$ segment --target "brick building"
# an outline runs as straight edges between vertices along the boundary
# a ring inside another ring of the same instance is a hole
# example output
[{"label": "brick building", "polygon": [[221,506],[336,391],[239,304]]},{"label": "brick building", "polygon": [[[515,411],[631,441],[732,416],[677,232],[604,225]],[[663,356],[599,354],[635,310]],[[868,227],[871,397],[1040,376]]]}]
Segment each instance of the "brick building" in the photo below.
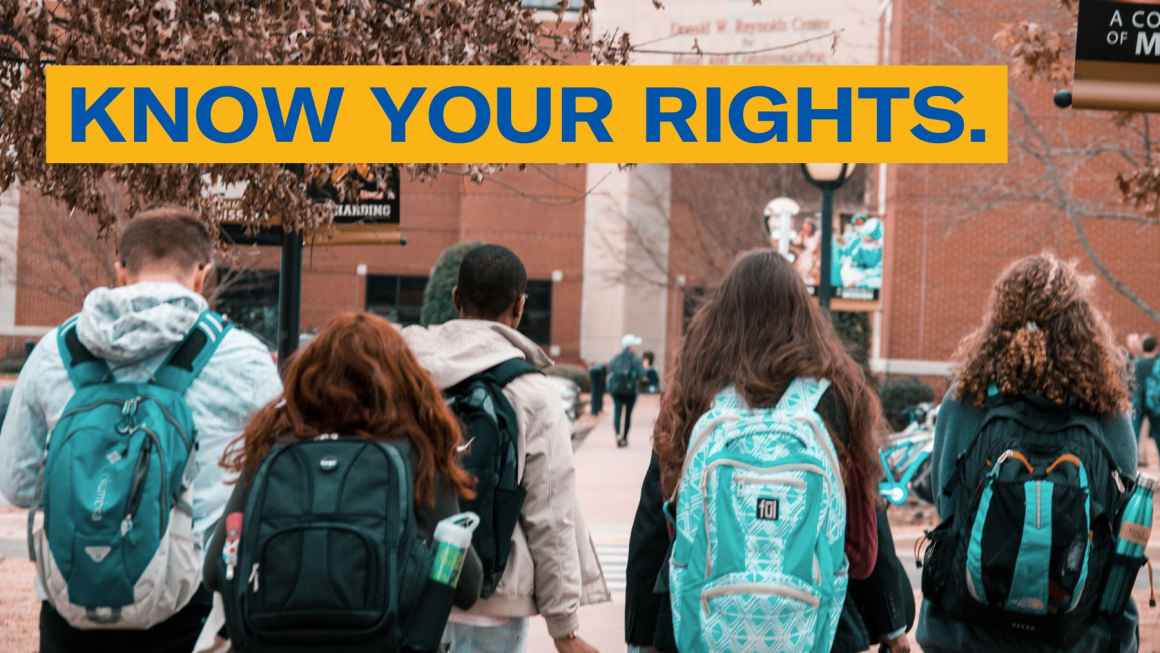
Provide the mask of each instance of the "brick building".
[{"label": "brick building", "polygon": [[[584,167],[558,167],[502,172],[480,186],[452,173],[428,183],[402,181],[401,212],[407,246],[315,246],[305,252],[302,297],[302,327],[307,331],[318,328],[339,311],[369,309],[403,324],[417,322],[423,290],[435,260],[443,249],[462,240],[483,240],[509,246],[523,257],[531,278],[525,332],[562,360],[578,361],[584,204],[573,189],[584,187]],[[112,241],[98,239],[84,216],[68,216],[62,207],[27,189],[10,189],[0,197],[0,313],[0,352],[16,350],[77,310],[86,288],[111,282]],[[229,271],[233,282],[219,306],[272,344],[276,315],[278,252],[273,248],[248,249],[240,253],[245,269]]]},{"label": "brick building", "polygon": [[[1124,218],[1130,211],[1119,203],[1114,179],[1117,172],[1130,169],[1126,156],[1143,156],[1142,138],[1130,129],[1116,129],[1111,113],[1057,109],[1051,102],[1053,87],[1011,78],[1009,164],[1002,166],[884,166],[888,220],[886,285],[876,351],[879,370],[905,374],[943,375],[959,339],[979,322],[993,280],[1011,259],[1049,249],[1080,262],[1082,271],[1097,276],[1095,293],[1117,334],[1160,331],[1160,325],[1113,287],[1111,276],[1154,309],[1160,306],[1160,225]],[[1027,20],[1063,28],[1075,21],[1053,0],[951,2],[947,0],[889,0],[883,5],[884,49],[891,64],[954,64],[1007,63],[991,38],[1004,24]],[[1099,259],[1107,274],[1100,275],[1085,246]],[[1152,116],[1151,129],[1160,126],[1160,119]]]}]

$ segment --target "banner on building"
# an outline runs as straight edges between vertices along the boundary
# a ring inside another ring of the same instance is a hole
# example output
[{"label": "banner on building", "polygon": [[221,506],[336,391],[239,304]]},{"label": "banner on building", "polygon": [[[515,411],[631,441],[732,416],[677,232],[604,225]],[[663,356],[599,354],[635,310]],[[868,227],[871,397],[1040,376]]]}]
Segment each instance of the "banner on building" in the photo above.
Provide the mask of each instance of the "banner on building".
[{"label": "banner on building", "polygon": [[1090,109],[1155,112],[1160,111],[1160,0],[1137,0],[1133,2],[1113,2],[1106,0],[1081,0],[1078,21],[1074,83],[1071,93],[1073,107]]},{"label": "banner on building", "polygon": [[[328,178],[308,178],[306,195],[316,202],[334,202],[334,230],[327,238],[313,244],[337,245],[400,244],[404,242],[401,234],[400,189],[400,171],[398,166],[387,166],[389,174],[375,174],[376,167],[365,164],[344,164],[334,166]],[[246,184],[216,185],[207,183],[207,193],[219,197],[223,202],[226,215],[240,202],[246,188]],[[305,167],[301,164],[288,164],[284,167],[305,178]],[[355,195],[343,197],[341,186],[351,186]],[[271,216],[269,226],[281,224],[278,216]]]},{"label": "banner on building", "polygon": [[[885,236],[885,222],[881,217],[863,213],[843,213],[834,216],[830,278],[835,298],[860,302],[876,302],[880,297],[883,279],[883,251]],[[820,282],[821,266],[821,240],[820,217],[817,213],[799,213],[778,225],[776,216],[767,216],[771,245],[790,261],[808,287],[815,293]]]}]

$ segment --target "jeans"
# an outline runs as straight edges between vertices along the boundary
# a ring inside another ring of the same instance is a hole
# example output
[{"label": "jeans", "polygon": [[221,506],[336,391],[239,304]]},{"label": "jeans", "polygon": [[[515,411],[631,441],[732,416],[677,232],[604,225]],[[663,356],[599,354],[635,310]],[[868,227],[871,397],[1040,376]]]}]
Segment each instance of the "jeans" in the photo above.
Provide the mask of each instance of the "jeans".
[{"label": "jeans", "polygon": [[73,628],[47,601],[42,602],[40,617],[40,653],[87,653],[91,651],[169,653],[188,653],[193,650],[212,607],[212,593],[202,586],[194,595],[188,605],[169,619],[147,630],[124,631],[112,630],[81,630]]},{"label": "jeans", "polygon": [[496,626],[478,626],[449,622],[444,632],[443,643],[448,653],[525,653],[527,645],[528,618],[513,618],[508,624]]},{"label": "jeans", "polygon": [[[637,398],[637,394],[628,394],[624,395],[613,395],[613,424],[616,435],[626,441],[631,428],[631,422],[633,409]],[[624,417],[623,431],[621,427],[621,419],[622,413]]]}]

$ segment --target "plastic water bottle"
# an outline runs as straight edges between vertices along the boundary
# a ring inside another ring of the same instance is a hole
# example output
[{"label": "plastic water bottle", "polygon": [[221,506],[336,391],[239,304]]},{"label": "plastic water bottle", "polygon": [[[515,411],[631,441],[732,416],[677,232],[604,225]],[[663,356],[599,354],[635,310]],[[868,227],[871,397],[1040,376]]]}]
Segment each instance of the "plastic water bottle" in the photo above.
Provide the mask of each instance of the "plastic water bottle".
[{"label": "plastic water bottle", "polygon": [[479,517],[473,512],[464,512],[444,519],[438,523],[434,532],[436,548],[430,576],[435,582],[453,587],[457,586],[466,554],[471,545],[473,533],[479,523]]},{"label": "plastic water bottle", "polygon": [[[1153,497],[1156,480],[1139,473],[1131,495],[1121,517],[1120,528],[1116,543],[1115,554],[1100,607],[1105,614],[1117,615],[1122,613],[1134,586],[1139,569],[1147,560],[1146,549],[1151,534],[1153,518]],[[1154,596],[1149,603],[1155,606]],[[1149,569],[1149,582],[1151,586],[1151,573]]]}]

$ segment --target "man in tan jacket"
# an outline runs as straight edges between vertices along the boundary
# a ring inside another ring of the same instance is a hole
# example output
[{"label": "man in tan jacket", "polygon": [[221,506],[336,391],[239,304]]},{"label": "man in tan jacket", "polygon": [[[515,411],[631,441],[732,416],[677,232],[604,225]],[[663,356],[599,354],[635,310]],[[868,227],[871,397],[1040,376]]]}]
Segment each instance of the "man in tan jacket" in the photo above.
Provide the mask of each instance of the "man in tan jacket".
[{"label": "man in tan jacket", "polygon": [[[558,651],[565,653],[587,653],[596,651],[578,636],[580,606],[611,600],[590,536],[583,522],[577,502],[570,427],[556,386],[538,373],[517,377],[503,391],[518,416],[519,477],[526,495],[507,565],[494,594],[478,602],[469,612],[453,612],[445,637],[453,653],[516,653],[526,650],[528,617],[542,614]],[[411,348],[442,390],[510,359],[522,357],[541,370],[552,363],[542,350],[516,329],[523,315],[527,277],[522,261],[507,248],[485,244],[469,252],[462,263],[453,298],[461,319],[428,328],[410,326],[402,332]]]}]

